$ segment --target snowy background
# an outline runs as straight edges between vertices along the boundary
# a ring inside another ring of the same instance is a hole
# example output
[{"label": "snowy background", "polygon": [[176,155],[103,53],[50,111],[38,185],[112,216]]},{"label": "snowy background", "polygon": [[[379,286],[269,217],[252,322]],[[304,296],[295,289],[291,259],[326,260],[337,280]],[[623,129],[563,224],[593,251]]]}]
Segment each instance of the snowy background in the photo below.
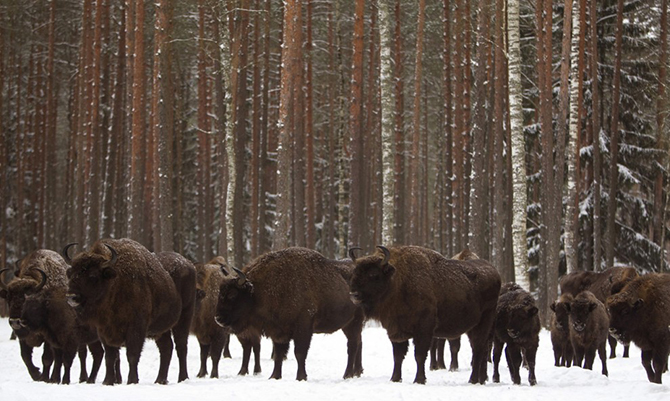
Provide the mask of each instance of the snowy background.
[{"label": "snowy background", "polygon": [[[600,360],[596,358],[593,372],[577,368],[558,368],[553,366],[553,355],[548,331],[542,331],[536,371],[538,386],[530,387],[527,381],[527,370],[522,370],[522,385],[512,385],[505,361],[501,362],[501,384],[471,385],[467,383],[470,373],[470,348],[465,336],[459,357],[461,369],[457,372],[427,370],[427,385],[412,384],[416,370],[412,345],[403,366],[403,383],[390,383],[393,364],[391,346],[384,329],[377,327],[365,327],[363,334],[363,365],[365,370],[362,377],[344,381],[342,377],[346,364],[346,340],[342,332],[314,336],[307,360],[308,382],[295,382],[296,364],[291,349],[288,360],[284,362],[283,380],[268,380],[272,370],[271,341],[264,339],[262,345],[262,374],[240,377],[236,375],[241,363],[241,348],[235,336],[231,337],[231,352],[234,358],[220,360],[220,379],[196,378],[199,365],[199,347],[196,338],[191,335],[189,345],[189,373],[192,379],[177,384],[177,360],[175,352],[170,368],[169,383],[166,387],[153,384],[158,369],[158,352],[153,340],[146,341],[139,367],[140,383],[136,385],[103,386],[104,361],[96,385],[73,383],[68,386],[32,382],[20,357],[18,341],[9,341],[10,329],[6,318],[0,318],[0,401],[24,400],[115,401],[146,400],[218,400],[270,400],[274,401],[359,400],[433,400],[476,401],[480,400],[511,401],[525,400],[564,401],[579,397],[579,401],[616,400],[670,400],[670,374],[666,374],[662,385],[649,383],[640,362],[640,350],[631,346],[631,359],[621,359],[622,347],[617,347],[619,357],[608,361],[609,377],[602,377]],[[125,383],[128,370],[124,350],[122,350],[122,374]],[[79,377],[79,363],[76,357],[71,375],[75,381]],[[40,367],[41,348],[34,351],[33,360]],[[489,378],[493,368],[489,363]]]}]

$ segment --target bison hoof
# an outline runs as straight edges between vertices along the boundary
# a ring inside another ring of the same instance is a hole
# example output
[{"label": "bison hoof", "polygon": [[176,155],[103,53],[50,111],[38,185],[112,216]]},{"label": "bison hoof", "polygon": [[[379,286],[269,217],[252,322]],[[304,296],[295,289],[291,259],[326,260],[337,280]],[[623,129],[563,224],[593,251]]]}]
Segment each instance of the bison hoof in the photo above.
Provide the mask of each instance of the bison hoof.
[{"label": "bison hoof", "polygon": [[155,384],[167,385],[168,383],[169,382],[165,379],[157,379],[155,382]]},{"label": "bison hoof", "polygon": [[416,378],[414,381],[415,384],[421,384],[425,385],[426,383],[426,378],[424,377],[422,378]]}]

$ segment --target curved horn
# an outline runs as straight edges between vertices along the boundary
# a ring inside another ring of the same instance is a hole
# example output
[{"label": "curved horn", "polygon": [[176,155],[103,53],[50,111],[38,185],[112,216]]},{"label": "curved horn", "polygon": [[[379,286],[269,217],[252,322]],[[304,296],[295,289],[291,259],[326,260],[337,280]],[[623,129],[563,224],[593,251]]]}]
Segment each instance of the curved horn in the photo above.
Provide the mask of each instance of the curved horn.
[{"label": "curved horn", "polygon": [[384,260],[382,261],[382,265],[386,265],[388,262],[390,258],[390,252],[386,247],[382,246],[377,246],[377,248],[381,250],[384,254]]},{"label": "curved horn", "polygon": [[16,272],[19,272],[20,270],[21,262],[23,261],[23,257],[22,259],[18,259],[15,263],[15,268]]},{"label": "curved horn", "polygon": [[354,263],[356,262],[356,258],[355,251],[358,250],[362,250],[362,248],[358,247],[353,247],[349,249],[348,254],[351,259]]},{"label": "curved horn", "polygon": [[7,285],[4,281],[4,273],[13,269],[9,268],[6,268],[1,270],[0,271],[0,288],[5,289],[7,289]]},{"label": "curved horn", "polygon": [[65,246],[61,252],[61,255],[69,266],[72,264],[72,261],[68,254],[69,248],[78,244],[78,243],[74,242],[76,243],[70,243]]},{"label": "curved horn", "polygon": [[41,282],[38,284],[37,288],[34,289],[34,292],[38,292],[39,291],[43,288],[47,281],[47,277],[46,273],[42,270],[38,268],[35,268],[35,270],[39,272],[41,276]]},{"label": "curved horn", "polygon": [[225,276],[231,275],[231,274],[228,268],[225,264],[218,262],[216,263],[219,265],[221,273]]},{"label": "curved horn", "polygon": [[233,269],[236,273],[238,277],[238,285],[243,285],[247,280],[247,278],[245,274],[237,268],[233,267]]},{"label": "curved horn", "polygon": [[105,263],[105,267],[109,267],[114,266],[118,258],[118,253],[114,248],[107,244],[103,244],[110,250],[111,254],[111,259],[107,262]]}]

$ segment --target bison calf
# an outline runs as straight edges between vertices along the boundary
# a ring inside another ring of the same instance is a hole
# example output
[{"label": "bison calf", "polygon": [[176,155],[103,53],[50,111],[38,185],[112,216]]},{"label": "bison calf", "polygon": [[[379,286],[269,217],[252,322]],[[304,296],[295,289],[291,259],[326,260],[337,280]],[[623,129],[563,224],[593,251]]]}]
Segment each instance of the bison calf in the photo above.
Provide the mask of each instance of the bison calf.
[{"label": "bison calf", "polygon": [[297,380],[307,379],[305,362],[313,333],[331,333],[341,328],[347,338],[348,361],[344,376],[348,378],[361,375],[362,371],[360,354],[361,344],[361,334],[364,318],[362,310],[354,305],[349,297],[349,289],[346,277],[350,274],[351,263],[327,259],[317,252],[308,249],[295,247],[267,253],[254,260],[234,277],[226,277],[220,287],[216,318],[217,322],[243,338],[254,338],[261,334],[271,338],[274,346],[274,369],[270,378],[278,379],[282,378],[282,364],[291,339],[294,343],[294,350],[298,365]]},{"label": "bison calf", "polygon": [[607,307],[610,314],[610,333],[623,343],[632,341],[642,350],[641,359],[650,382],[662,383],[662,374],[665,370],[670,352],[670,307],[670,274],[648,274],[639,277],[626,284],[620,292],[608,298]]},{"label": "bison calf", "polygon": [[520,369],[524,355],[528,365],[529,373],[528,379],[531,386],[538,384],[535,374],[536,356],[539,343],[540,321],[534,299],[530,293],[514,283],[507,283],[502,287],[496,310],[493,341],[493,361],[494,367],[493,382],[500,382],[499,365],[503,349],[506,343],[505,353],[510,374],[514,384],[521,384]]},{"label": "bison calf", "polygon": [[573,351],[572,344],[570,340],[569,315],[570,302],[574,299],[571,294],[562,294],[557,301],[553,302],[550,307],[553,312],[550,323],[550,329],[552,345],[555,359],[555,366],[562,366],[571,367],[573,359]]},{"label": "bison calf", "polygon": [[608,376],[607,364],[606,347],[608,334],[609,320],[607,312],[604,306],[595,296],[591,291],[583,291],[576,296],[568,305],[570,330],[570,339],[574,352],[574,361],[575,365],[582,366],[582,360],[584,361],[583,368],[592,370],[596,352],[597,351],[602,362],[602,374]]}]

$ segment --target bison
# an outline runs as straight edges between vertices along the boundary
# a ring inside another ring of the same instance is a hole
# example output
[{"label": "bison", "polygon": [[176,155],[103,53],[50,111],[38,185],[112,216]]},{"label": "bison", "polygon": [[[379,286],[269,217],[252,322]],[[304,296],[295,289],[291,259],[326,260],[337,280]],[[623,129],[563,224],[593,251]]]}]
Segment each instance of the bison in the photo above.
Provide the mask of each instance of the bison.
[{"label": "bison", "polygon": [[[58,381],[60,377],[50,376],[51,367],[54,362],[54,356],[51,347],[41,334],[32,332],[26,327],[21,326],[21,315],[26,296],[38,293],[43,290],[47,291],[52,287],[66,284],[65,274],[67,266],[65,262],[58,253],[50,250],[42,249],[32,252],[17,263],[16,277],[10,282],[6,284],[3,279],[4,273],[11,269],[3,269],[0,273],[0,296],[7,301],[9,308],[9,322],[14,332],[18,336],[22,358],[33,380],[46,381]],[[42,371],[33,364],[32,359],[33,348],[44,344],[42,359]],[[43,278],[47,276],[51,278],[48,282]],[[55,364],[61,364],[60,359]]]},{"label": "bison", "polygon": [[597,351],[602,363],[602,374],[606,376],[608,375],[607,365],[606,348],[609,324],[609,318],[604,305],[596,297],[591,291],[582,291],[568,304],[570,339],[574,353],[574,364],[582,367],[582,360],[584,361],[583,368],[592,370],[596,352]]},{"label": "bison", "polygon": [[[93,328],[78,321],[74,311],[67,303],[66,295],[67,287],[64,282],[63,285],[47,290],[43,290],[26,296],[21,315],[20,324],[31,332],[40,334],[51,347],[57,360],[61,360],[64,368],[62,382],[60,378],[60,366],[56,365],[52,374],[52,381],[70,384],[70,371],[75,355],[79,350],[80,356],[81,368],[79,382],[94,383],[101,364],[104,351],[98,338],[97,333]],[[90,376],[87,374],[85,358],[87,344],[89,345],[93,359],[93,363]],[[49,279],[44,274],[43,282]]]},{"label": "bison", "polygon": [[514,384],[521,384],[520,367],[524,356],[527,363],[529,372],[528,381],[531,386],[538,384],[535,374],[536,356],[539,343],[540,321],[534,299],[530,293],[515,283],[506,283],[501,289],[496,311],[493,340],[493,358],[494,370],[493,379],[496,383],[500,381],[499,364],[503,349],[506,343],[505,355],[512,380]]},{"label": "bison", "polygon": [[670,353],[670,307],[670,275],[664,274],[648,274],[634,279],[624,286],[620,292],[609,297],[606,304],[610,315],[610,333],[622,343],[633,342],[642,350],[641,356],[642,362],[650,382],[662,384],[662,374],[667,366],[668,357]]},{"label": "bison", "polygon": [[[191,331],[197,338],[200,345],[200,356],[201,366],[197,376],[202,377],[207,376],[207,358],[210,357],[212,361],[211,378],[217,378],[219,361],[224,350],[228,348],[230,333],[215,323],[216,304],[218,299],[219,286],[225,274],[229,274],[225,268],[225,261],[217,258],[205,264],[196,264],[197,279],[196,284],[196,308],[191,327]],[[231,357],[228,350],[228,357]]]},{"label": "bison", "polygon": [[562,366],[571,367],[573,359],[573,349],[570,340],[569,315],[570,302],[574,299],[571,294],[562,294],[557,301],[555,301],[549,306],[553,312],[551,317],[550,328],[551,338],[555,361],[555,366]]},{"label": "bison", "polygon": [[186,369],[186,343],[195,301],[195,268],[189,261],[177,254],[154,255],[140,244],[130,239],[105,239],[95,242],[89,250],[78,254],[70,261],[71,267],[66,271],[69,282],[68,302],[75,310],[82,321],[95,327],[105,349],[106,374],[103,384],[110,385],[122,382],[116,367],[119,357],[119,347],[126,346],[129,365],[128,383],[138,383],[138,365],[145,337],[155,338],[160,354],[160,366],[156,383],[166,384],[168,369],[172,353],[173,343],[170,333],[174,334],[180,364],[179,381],[189,378]]},{"label": "bison", "polygon": [[401,381],[402,363],[407,352],[410,338],[414,339],[417,368],[415,383],[426,383],[425,362],[433,337],[454,339],[467,332],[473,350],[471,383],[484,383],[487,378],[486,373],[488,345],[501,283],[500,276],[494,267],[484,260],[456,260],[448,259],[433,250],[417,246],[396,246],[389,249],[379,245],[376,253],[355,259],[355,267],[351,281],[351,298],[362,306],[367,317],[379,321],[386,330],[393,346],[394,368],[391,380],[396,382]]},{"label": "bison", "polygon": [[364,320],[363,311],[352,302],[349,296],[348,278],[351,273],[351,262],[330,260],[315,251],[298,247],[293,247],[264,254],[245,266],[243,271],[236,270],[237,275],[224,278],[220,287],[216,318],[218,323],[238,335],[241,341],[245,338],[254,339],[261,335],[271,338],[274,346],[274,369],[270,378],[277,379],[282,378],[282,364],[292,339],[294,343],[294,352],[298,363],[297,380],[307,380],[305,362],[313,333],[331,333],[341,328],[347,338],[348,363],[344,375],[347,379],[362,374],[361,357],[361,333]]},{"label": "bison", "polygon": [[[574,297],[584,290],[589,290],[604,304],[613,291],[617,292],[624,284],[639,276],[634,267],[612,267],[601,272],[585,271],[572,272],[562,277],[559,284],[560,288],[562,294],[569,293]],[[616,341],[611,335],[608,339],[611,351],[610,358],[616,358]],[[624,348],[623,357],[629,357],[629,345],[624,343]]]}]

